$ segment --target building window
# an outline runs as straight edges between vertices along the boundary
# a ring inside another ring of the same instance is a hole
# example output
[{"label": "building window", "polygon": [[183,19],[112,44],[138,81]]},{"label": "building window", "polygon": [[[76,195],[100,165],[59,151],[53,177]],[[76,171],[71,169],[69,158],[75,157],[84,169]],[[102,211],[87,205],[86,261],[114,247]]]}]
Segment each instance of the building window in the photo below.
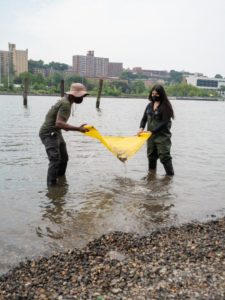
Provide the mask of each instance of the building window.
[{"label": "building window", "polygon": [[214,80],[207,80],[201,79],[197,79],[197,86],[202,87],[212,87],[217,88],[218,86],[218,81]]}]

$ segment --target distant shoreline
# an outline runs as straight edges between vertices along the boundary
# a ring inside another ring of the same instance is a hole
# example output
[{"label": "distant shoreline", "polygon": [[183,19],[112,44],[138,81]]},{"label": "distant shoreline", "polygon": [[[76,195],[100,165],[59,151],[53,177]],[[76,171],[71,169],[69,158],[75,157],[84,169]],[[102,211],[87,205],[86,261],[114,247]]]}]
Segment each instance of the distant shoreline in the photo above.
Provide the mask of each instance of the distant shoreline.
[{"label": "distant shoreline", "polygon": [[168,97],[171,98],[175,98],[175,100],[189,100],[204,101],[225,101],[225,98],[213,97],[195,97],[197,96],[189,97],[181,97],[177,96],[179,97]]},{"label": "distant shoreline", "polygon": [[[194,96],[190,97],[172,96],[170,96],[169,99],[172,100],[184,100],[203,101],[225,101],[225,98],[215,97],[200,97]],[[148,96],[144,97],[145,96],[131,95],[112,96],[106,95],[102,95],[102,98],[116,98],[139,99],[147,99]],[[28,93],[28,96],[41,96],[58,97],[62,97],[58,94],[42,94]],[[23,93],[4,92],[0,92],[0,96],[6,95],[17,96],[23,96]],[[90,95],[90,97],[97,97],[97,95]]]}]

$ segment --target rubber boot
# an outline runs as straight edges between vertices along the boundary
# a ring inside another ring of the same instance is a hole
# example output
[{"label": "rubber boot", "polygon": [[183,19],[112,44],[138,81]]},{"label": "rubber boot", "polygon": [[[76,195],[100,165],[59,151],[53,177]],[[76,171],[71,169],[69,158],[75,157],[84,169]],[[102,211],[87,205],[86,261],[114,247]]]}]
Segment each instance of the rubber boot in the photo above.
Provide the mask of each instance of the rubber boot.
[{"label": "rubber boot", "polygon": [[67,167],[67,161],[63,162],[61,162],[59,166],[58,175],[59,176],[65,176],[66,171]]},{"label": "rubber boot", "polygon": [[149,172],[156,172],[157,162],[157,160],[155,160],[149,159]]},{"label": "rubber boot", "polygon": [[57,184],[57,178],[56,180],[52,180],[48,179],[47,182],[47,186],[50,187],[58,185]]},{"label": "rubber boot", "polygon": [[155,160],[149,159],[148,161],[148,165],[149,167],[147,177],[146,175],[144,179],[148,180],[146,181],[154,180],[156,178],[156,174],[157,160]]},{"label": "rubber boot", "polygon": [[174,175],[174,171],[172,163],[172,160],[168,160],[170,161],[165,162],[163,165],[166,172],[166,175],[171,176],[172,176]]}]

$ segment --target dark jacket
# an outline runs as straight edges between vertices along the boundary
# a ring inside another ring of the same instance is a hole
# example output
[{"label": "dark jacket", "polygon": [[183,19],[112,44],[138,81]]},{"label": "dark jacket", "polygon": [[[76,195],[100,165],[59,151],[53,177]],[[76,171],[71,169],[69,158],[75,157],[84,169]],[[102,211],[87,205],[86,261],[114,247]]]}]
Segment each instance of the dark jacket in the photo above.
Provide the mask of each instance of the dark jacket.
[{"label": "dark jacket", "polygon": [[147,122],[147,130],[152,132],[153,136],[164,136],[171,137],[171,133],[170,130],[172,123],[170,119],[168,120],[163,120],[162,113],[160,107],[160,105],[154,112],[153,109],[151,101],[147,106],[145,110],[140,124],[140,128],[145,128]]}]

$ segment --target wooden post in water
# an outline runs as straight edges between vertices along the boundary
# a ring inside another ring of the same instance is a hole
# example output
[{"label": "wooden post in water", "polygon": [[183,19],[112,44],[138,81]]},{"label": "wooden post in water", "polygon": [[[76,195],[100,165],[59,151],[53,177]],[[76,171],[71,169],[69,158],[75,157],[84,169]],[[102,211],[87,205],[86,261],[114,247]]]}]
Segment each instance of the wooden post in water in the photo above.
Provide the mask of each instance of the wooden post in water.
[{"label": "wooden post in water", "polygon": [[64,80],[61,80],[60,87],[61,98],[62,97],[64,97],[64,92],[65,94],[64,87]]},{"label": "wooden post in water", "polygon": [[27,101],[28,87],[28,78],[25,78],[24,81],[24,85],[23,100],[23,105],[26,106],[27,106]]},{"label": "wooden post in water", "polygon": [[102,91],[103,83],[103,79],[100,79],[99,81],[99,85],[97,97],[96,104],[96,108],[99,109],[100,104],[100,100]]}]

